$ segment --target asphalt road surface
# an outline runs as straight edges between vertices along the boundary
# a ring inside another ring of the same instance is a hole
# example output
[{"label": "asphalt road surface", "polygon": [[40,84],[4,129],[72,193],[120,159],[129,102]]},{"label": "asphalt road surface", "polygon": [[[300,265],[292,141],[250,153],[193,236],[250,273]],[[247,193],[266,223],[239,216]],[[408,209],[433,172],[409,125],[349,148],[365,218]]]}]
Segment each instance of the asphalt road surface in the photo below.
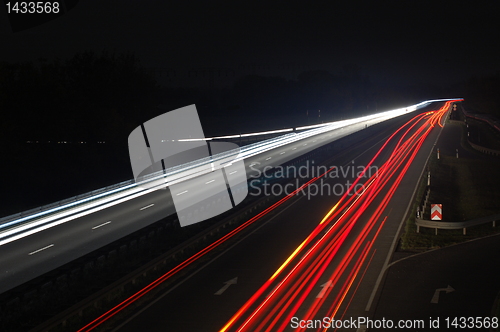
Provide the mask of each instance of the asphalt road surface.
[{"label": "asphalt road surface", "polygon": [[[496,235],[416,255],[397,261],[389,268],[380,299],[373,319],[410,320],[422,320],[426,323],[425,328],[419,329],[413,331],[437,331],[429,326],[429,319],[439,319],[440,330],[447,330],[446,318],[451,322],[456,318],[464,317],[468,319],[479,317],[481,322],[491,317],[493,305],[496,297],[500,290],[498,279],[500,272],[500,237]],[[489,330],[479,328],[477,324],[461,329],[476,330]],[[449,325],[448,330],[460,330]],[[436,292],[440,293],[436,299]]]},{"label": "asphalt road surface", "polygon": [[[157,190],[149,194],[140,196],[122,203],[64,223],[10,243],[0,245],[0,294],[14,287],[45,273],[155,222],[175,212],[169,190]],[[245,160],[245,166],[248,176],[255,172],[248,166],[258,162],[253,169],[262,169],[267,166],[276,166],[346,135],[350,127],[359,130],[365,128],[365,124],[361,123],[311,137],[256,155]],[[377,122],[375,120],[369,120],[368,124]],[[186,191],[191,189],[187,183]],[[381,123],[382,128],[388,123]],[[182,188],[177,189],[182,192]]]},{"label": "asphalt road surface", "polygon": [[[148,331],[219,331],[236,311],[258,290],[301,243],[331,208],[337,203],[339,196],[333,195],[317,195],[309,199],[304,196],[294,197],[277,213],[260,221],[260,225],[242,239],[212,261],[171,289],[167,291],[154,302],[140,310],[133,312],[115,331],[137,331],[147,326]],[[379,226],[383,218],[385,222],[373,243],[358,277],[352,278],[354,287],[346,293],[349,300],[342,303],[338,311],[345,318],[367,316],[375,310],[373,304],[378,299],[376,291],[381,280],[382,272],[392,253],[398,232],[416,184],[428,157],[440,132],[440,127],[436,126],[431,132],[420,149],[389,203],[380,211]],[[359,224],[347,238],[346,245],[339,250],[340,255],[332,261],[332,269],[339,264],[348,247],[355,241],[364,228],[363,226],[374,212],[374,208],[369,208],[359,220]],[[354,158],[355,165],[366,165],[380,148],[385,140],[379,140]],[[385,148],[374,163],[380,167],[390,157],[390,148]],[[352,157],[343,160],[340,155],[335,165],[345,167],[352,164]],[[321,292],[322,286],[327,280],[321,279],[314,287],[314,294]],[[387,189],[379,194],[375,205],[379,204],[387,193]],[[381,128],[389,136],[395,129]],[[378,226],[369,232],[373,236]],[[391,178],[388,183],[396,181]],[[340,179],[332,179],[333,183]]]}]

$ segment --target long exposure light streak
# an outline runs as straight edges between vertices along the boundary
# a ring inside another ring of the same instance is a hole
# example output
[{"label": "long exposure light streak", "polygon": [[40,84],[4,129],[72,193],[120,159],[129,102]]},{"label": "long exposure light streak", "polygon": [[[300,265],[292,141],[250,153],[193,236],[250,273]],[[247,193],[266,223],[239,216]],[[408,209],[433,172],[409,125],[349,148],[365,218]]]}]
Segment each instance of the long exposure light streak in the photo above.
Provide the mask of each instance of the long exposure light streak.
[{"label": "long exposure light streak", "polygon": [[[352,193],[349,189],[319,222],[317,226],[289,256],[276,271],[233,316],[220,331],[234,330],[239,331],[281,331],[286,328],[291,316],[308,303],[304,317],[309,317],[322,309],[329,295],[335,291],[337,296],[326,311],[332,317],[337,313],[352,287],[368,256],[373,245],[387,218],[380,218],[383,212],[425,139],[437,122],[441,127],[441,121],[451,102],[449,100],[440,110],[417,115],[393,133],[376,153],[367,165],[371,165],[379,158],[386,154],[391,144],[394,145],[387,159],[379,169],[378,173],[367,179],[362,192]],[[100,325],[200,258],[252,224],[333,170],[331,168],[324,173],[313,178],[291,193],[224,236],[193,255],[145,287],[80,329],[79,332],[92,330]],[[318,281],[331,268],[331,264],[340,259],[329,278],[336,287],[327,288],[323,296],[311,302],[307,300]],[[352,242],[345,244],[346,239],[355,227],[359,227],[357,222],[366,212],[382,191],[384,196]],[[351,188],[361,180],[369,167],[365,167],[363,173],[358,175]],[[348,248],[344,256],[338,258],[338,253],[346,244]],[[401,135],[398,140],[394,142],[397,135]],[[371,231],[378,225],[376,232]],[[243,319],[238,327],[235,325]],[[347,276],[343,275],[349,270]]]},{"label": "long exposure light streak", "polygon": [[77,331],[91,331],[145,295],[165,281],[206,254],[246,228],[267,214],[272,211],[319,179],[323,177],[333,169],[331,168],[326,172],[318,176],[313,178],[305,183],[297,189],[255,216],[245,222],[232,231],[190,257],[151,283],[94,320]]},{"label": "long exposure light streak", "polygon": [[[387,218],[381,218],[382,214],[392,198],[426,138],[436,125],[442,127],[443,119],[452,101],[448,101],[439,110],[417,115],[392,134],[374,156],[367,166],[371,165],[375,160],[390,152],[386,160],[379,169],[378,173],[366,180],[363,191],[354,195],[347,191],[321,220],[318,225],[293,252],[278,269],[233,316],[219,331],[282,331],[288,328],[292,317],[301,311],[301,319],[306,320],[313,318],[320,310],[331,318],[337,315],[361,270]],[[322,296],[311,299],[320,279],[329,281],[332,286],[322,292]],[[261,298],[269,288],[273,290],[265,298]],[[362,217],[367,219],[366,223],[357,225]],[[360,174],[351,188],[365,175]],[[343,248],[343,256],[337,258],[340,248]],[[346,241],[352,231],[354,238]],[[333,268],[332,272],[325,276],[325,272]],[[304,255],[297,259],[302,251],[306,251]],[[352,301],[353,294],[346,305]],[[305,330],[298,327],[297,331]],[[333,293],[333,299],[328,298]],[[358,230],[353,232],[356,225]],[[321,234],[328,227],[327,232]],[[397,135],[401,136],[395,141]]]},{"label": "long exposure light streak", "polygon": [[[31,213],[21,217],[19,213],[13,218],[9,216],[0,219],[0,238],[6,238],[15,233],[20,233],[30,229],[23,237],[30,235],[75,219],[81,216],[75,212],[86,211],[86,215],[110,207],[109,203],[115,204],[119,203],[118,199],[126,197],[137,197],[136,195],[145,195],[151,191],[145,189],[146,183],[141,184],[144,188],[138,187],[137,183],[133,183],[84,198],[40,211]],[[242,147],[240,153],[235,161],[243,160],[288,144],[329,131],[340,130],[357,125],[359,128],[354,131],[364,127],[364,123],[371,125],[417,110],[433,102],[442,101],[463,100],[455,97],[455,99],[445,99],[429,100],[407,107],[378,113],[357,118],[304,127],[290,128],[271,131],[207,138],[202,140],[208,140],[235,138],[282,133],[290,133],[267,141],[259,142]],[[151,176],[147,181],[148,188],[156,190],[172,184],[181,182],[208,172],[202,166],[213,161],[208,159],[198,161],[167,170],[167,175],[162,172]],[[0,245],[13,241],[14,239],[3,241]],[[184,139],[188,140],[200,140],[202,139]],[[168,176],[168,183],[164,180]]]}]

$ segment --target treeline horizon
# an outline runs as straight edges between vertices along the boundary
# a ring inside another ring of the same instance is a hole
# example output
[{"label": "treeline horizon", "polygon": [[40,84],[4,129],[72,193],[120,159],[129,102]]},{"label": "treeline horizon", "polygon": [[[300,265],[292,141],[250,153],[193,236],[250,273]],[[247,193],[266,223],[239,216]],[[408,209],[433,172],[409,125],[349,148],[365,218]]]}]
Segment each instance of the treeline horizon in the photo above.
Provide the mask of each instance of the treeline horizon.
[{"label": "treeline horizon", "polygon": [[417,84],[400,85],[376,84],[354,66],[350,66],[340,73],[331,73],[325,70],[312,70],[301,73],[293,80],[277,77],[250,75],[237,79],[231,88],[223,89],[205,89],[181,87],[161,87],[151,73],[141,66],[139,58],[131,53],[116,53],[104,51],[100,53],[90,52],[81,52],[69,59],[40,59],[36,62],[12,63],[0,62],[0,106],[3,116],[0,128],[4,134],[4,141],[19,142],[30,140],[104,140],[110,143],[125,144],[129,133],[137,126],[151,118],[174,109],[196,103],[206,136],[272,129],[345,119],[409,105],[428,99],[452,97],[464,97],[467,103],[477,112],[485,112],[499,115],[500,73],[487,77],[477,77],[445,87]]}]

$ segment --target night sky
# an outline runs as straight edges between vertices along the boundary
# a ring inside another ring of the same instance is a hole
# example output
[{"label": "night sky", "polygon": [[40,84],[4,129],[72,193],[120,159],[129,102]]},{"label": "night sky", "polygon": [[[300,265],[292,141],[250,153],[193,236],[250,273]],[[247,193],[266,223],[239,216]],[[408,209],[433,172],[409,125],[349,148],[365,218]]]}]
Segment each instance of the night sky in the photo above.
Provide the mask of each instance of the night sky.
[{"label": "night sky", "polygon": [[143,66],[157,68],[223,67],[268,66],[273,74],[291,77],[302,70],[323,69],[336,72],[345,67],[354,65],[374,82],[397,84],[412,82],[434,84],[464,80],[472,76],[494,74],[500,70],[500,29],[496,2],[422,1],[360,1],[300,2],[284,2],[269,4],[261,2],[215,1],[194,2],[148,1],[81,1],[65,15],[44,25],[13,34],[3,12],[0,20],[1,60],[12,61],[59,57],[64,59],[84,50],[132,51],[139,57]]}]

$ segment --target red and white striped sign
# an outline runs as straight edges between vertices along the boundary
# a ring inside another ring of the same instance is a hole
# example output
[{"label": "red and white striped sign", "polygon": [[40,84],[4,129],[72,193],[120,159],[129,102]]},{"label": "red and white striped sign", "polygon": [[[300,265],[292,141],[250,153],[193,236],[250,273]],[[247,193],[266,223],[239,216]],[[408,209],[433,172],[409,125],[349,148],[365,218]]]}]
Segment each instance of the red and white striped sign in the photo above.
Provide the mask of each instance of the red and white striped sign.
[{"label": "red and white striped sign", "polygon": [[431,220],[442,220],[442,204],[431,204]]}]

